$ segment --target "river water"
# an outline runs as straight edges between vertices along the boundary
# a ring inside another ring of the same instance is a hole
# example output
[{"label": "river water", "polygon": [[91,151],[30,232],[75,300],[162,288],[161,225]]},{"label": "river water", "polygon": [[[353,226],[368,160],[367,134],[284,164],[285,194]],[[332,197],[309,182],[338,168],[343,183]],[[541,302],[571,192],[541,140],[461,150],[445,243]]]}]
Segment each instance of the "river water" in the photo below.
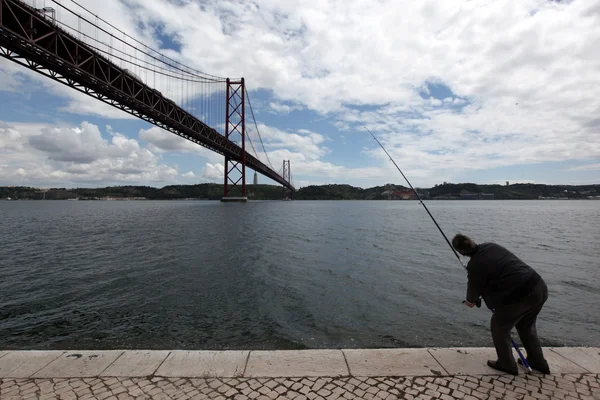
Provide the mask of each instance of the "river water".
[{"label": "river water", "polygon": [[[467,309],[461,302],[465,296],[466,274],[422,207],[415,201],[268,201],[237,204],[203,201],[12,201],[0,202],[0,349],[266,349],[461,346],[491,346],[488,309]],[[472,236],[477,242],[492,241],[502,244],[533,266],[546,280],[551,295],[539,318],[538,331],[544,345],[600,345],[600,201],[429,201],[428,206],[449,237],[459,231]]]}]

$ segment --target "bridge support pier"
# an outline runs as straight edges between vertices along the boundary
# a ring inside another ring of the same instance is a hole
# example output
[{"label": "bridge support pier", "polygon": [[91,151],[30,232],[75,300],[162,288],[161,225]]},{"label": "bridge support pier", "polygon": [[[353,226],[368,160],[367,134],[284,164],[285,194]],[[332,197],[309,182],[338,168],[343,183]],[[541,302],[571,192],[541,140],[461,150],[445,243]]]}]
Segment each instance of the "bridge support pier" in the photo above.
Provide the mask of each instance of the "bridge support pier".
[{"label": "bridge support pier", "polygon": [[238,143],[242,149],[242,153],[239,159],[235,159],[225,155],[224,174],[224,195],[222,199],[223,202],[243,202],[247,201],[246,192],[246,162],[245,139],[245,81],[243,77],[238,81],[232,81],[227,77],[226,98],[226,110],[225,133],[226,139],[235,142],[241,139],[241,144]]},{"label": "bridge support pier", "polygon": [[233,197],[229,196],[231,197],[223,197],[221,200],[221,202],[247,202],[249,198],[245,197]]},{"label": "bridge support pier", "polygon": [[[283,160],[283,178],[286,182],[291,183],[291,164],[290,160]],[[293,199],[293,192],[287,188],[288,187],[283,186],[283,200],[289,200]]]}]

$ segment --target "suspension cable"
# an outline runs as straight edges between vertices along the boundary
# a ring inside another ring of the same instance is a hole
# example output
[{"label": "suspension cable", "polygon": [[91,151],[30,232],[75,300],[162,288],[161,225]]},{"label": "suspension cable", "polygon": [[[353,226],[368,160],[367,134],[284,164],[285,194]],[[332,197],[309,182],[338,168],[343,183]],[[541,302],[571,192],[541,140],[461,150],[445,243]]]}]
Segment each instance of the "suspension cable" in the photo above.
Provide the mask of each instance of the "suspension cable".
[{"label": "suspension cable", "polygon": [[246,92],[246,97],[247,97],[255,127],[261,143],[264,152],[268,162],[272,170],[274,170],[274,168],[268,156],[268,154],[266,150],[261,136],[259,131],[254,113],[248,92]]}]

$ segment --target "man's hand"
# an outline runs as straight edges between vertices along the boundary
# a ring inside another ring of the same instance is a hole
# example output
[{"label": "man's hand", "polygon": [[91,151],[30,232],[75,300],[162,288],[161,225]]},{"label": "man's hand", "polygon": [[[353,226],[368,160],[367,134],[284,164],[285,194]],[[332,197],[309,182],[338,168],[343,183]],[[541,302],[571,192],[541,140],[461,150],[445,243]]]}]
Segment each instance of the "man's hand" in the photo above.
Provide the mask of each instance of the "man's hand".
[{"label": "man's hand", "polygon": [[463,303],[465,304],[470,308],[472,308],[477,304],[469,302],[468,300],[464,300]]}]

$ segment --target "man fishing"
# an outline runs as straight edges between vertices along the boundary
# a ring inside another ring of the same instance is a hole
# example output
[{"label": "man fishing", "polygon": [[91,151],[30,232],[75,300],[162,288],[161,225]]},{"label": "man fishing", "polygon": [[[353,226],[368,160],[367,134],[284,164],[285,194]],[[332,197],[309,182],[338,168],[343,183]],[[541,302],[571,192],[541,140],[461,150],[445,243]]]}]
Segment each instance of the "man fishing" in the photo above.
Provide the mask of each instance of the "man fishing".
[{"label": "man fishing", "polygon": [[518,368],[512,353],[511,342],[511,329],[516,326],[520,338],[527,352],[527,360],[531,367],[545,374],[550,374],[549,366],[543,354],[536,328],[536,319],[548,297],[548,290],[544,281],[538,273],[512,253],[500,245],[493,243],[476,244],[471,238],[458,233],[452,240],[452,245],[460,254],[471,258],[467,266],[468,276],[468,284],[466,302],[467,307],[474,307],[481,296],[493,313],[491,320],[491,331],[498,358],[496,361],[489,360],[487,364],[492,368],[518,376]]},{"label": "man fishing", "polygon": [[[367,127],[363,125],[401,174],[444,238],[453,251],[458,261],[464,266],[457,251],[463,255],[471,258],[467,268],[469,280],[466,304],[470,307],[476,305],[482,295],[486,304],[494,313],[491,323],[492,334],[498,357],[496,361],[487,361],[490,367],[516,375],[518,371],[510,346],[511,342],[510,331],[516,326],[522,341],[527,351],[528,359],[523,361],[528,370],[532,367],[545,374],[551,373],[548,364],[544,357],[537,333],[535,323],[538,315],[548,297],[547,286],[539,275],[530,267],[501,246],[491,243],[477,245],[469,237],[457,234],[451,243],[417,192],[399,167],[378,139]],[[514,345],[521,356],[518,347]]]}]

